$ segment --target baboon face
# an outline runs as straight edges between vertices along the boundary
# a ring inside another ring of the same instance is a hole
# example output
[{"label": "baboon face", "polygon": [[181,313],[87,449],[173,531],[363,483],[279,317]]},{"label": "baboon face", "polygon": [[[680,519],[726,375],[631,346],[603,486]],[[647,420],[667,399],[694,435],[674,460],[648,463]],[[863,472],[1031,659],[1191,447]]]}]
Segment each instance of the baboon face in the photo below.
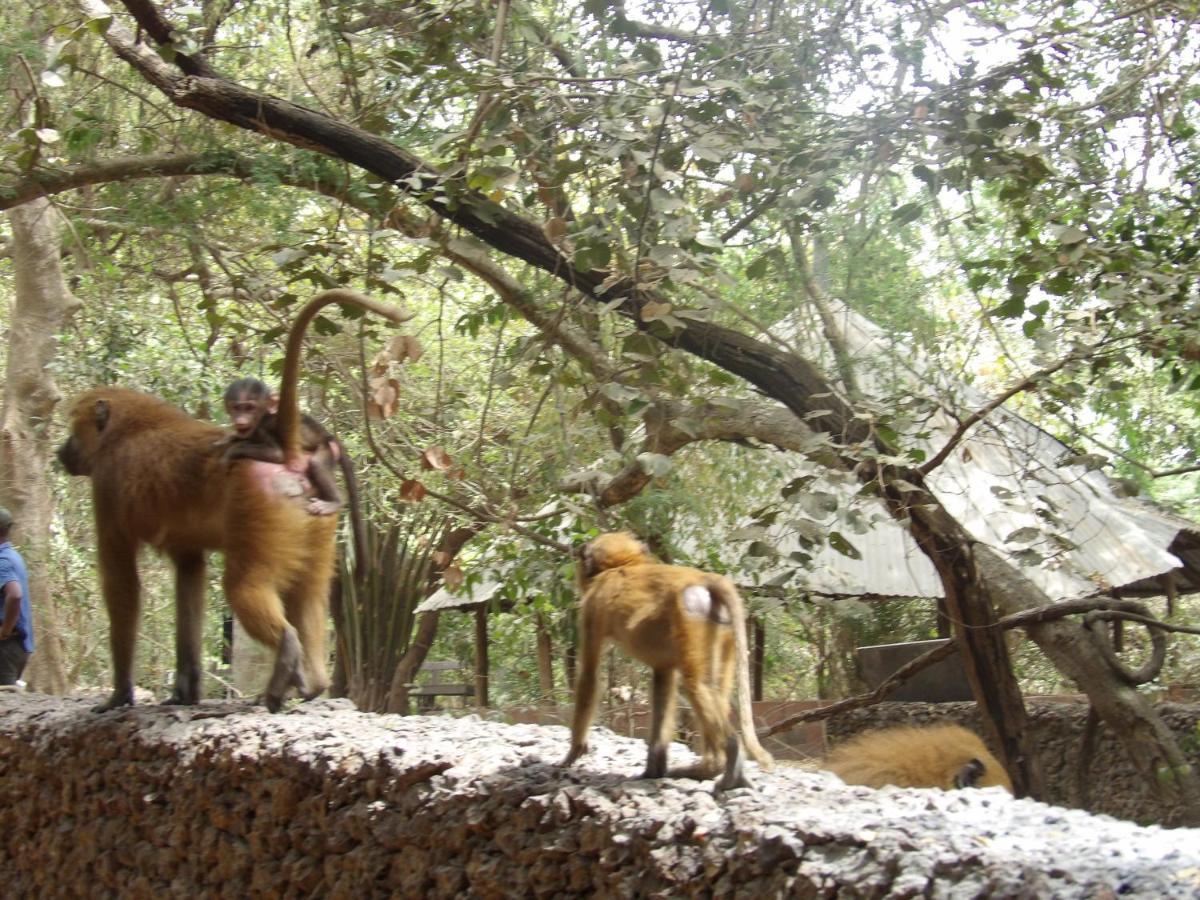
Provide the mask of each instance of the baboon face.
[{"label": "baboon face", "polygon": [[96,451],[101,434],[107,426],[110,414],[109,401],[89,394],[80,398],[71,410],[70,419],[70,434],[57,451],[57,458],[69,474],[77,476],[91,474]]},{"label": "baboon face", "polygon": [[[956,789],[986,786],[983,782],[984,777],[987,773],[987,768],[980,759],[972,758],[954,775],[953,784]],[[1000,784],[1001,782],[994,778],[990,780],[990,784]]]}]

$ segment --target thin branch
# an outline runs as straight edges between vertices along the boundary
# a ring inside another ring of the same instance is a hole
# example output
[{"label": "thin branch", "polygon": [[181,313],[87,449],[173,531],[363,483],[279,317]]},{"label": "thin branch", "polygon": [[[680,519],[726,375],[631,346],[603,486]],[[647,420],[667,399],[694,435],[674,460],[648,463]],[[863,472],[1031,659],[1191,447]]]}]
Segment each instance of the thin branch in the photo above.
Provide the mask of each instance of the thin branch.
[{"label": "thin branch", "polygon": [[917,469],[922,476],[926,476],[945,461],[971,427],[983,420],[1015,395],[1034,388],[1047,378],[1079,358],[1075,353],[1070,353],[1052,365],[1042,369],[1017,383],[965,418],[961,420],[953,435],[946,441],[941,450]]},{"label": "thin branch", "polygon": [[757,733],[761,739],[787,730],[803,722],[827,719],[842,712],[875,704],[882,701],[893,689],[921,671],[959,652],[956,641],[950,641],[928,651],[899,668],[872,691],[791,716]]}]

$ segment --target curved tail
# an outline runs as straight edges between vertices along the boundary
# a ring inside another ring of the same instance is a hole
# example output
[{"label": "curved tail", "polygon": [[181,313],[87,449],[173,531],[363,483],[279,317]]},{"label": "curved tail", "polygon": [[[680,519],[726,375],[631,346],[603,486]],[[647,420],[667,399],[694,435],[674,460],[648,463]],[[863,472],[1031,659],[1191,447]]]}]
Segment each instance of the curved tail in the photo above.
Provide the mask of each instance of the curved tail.
[{"label": "curved tail", "polygon": [[713,594],[728,610],[734,637],[736,697],[734,703],[734,710],[743,745],[747,751],[764,770],[769,771],[774,767],[774,758],[759,742],[754,728],[749,672],[748,640],[744,604],[740,595],[729,580],[719,576],[714,576],[709,586]]},{"label": "curved tail", "polygon": [[411,314],[358,292],[343,288],[325,290],[303,306],[290,328],[287,341],[277,417],[277,431],[286,462],[292,462],[301,456],[300,416],[298,393],[299,368],[304,336],[308,326],[321,308],[335,302],[353,305],[382,316],[394,322],[402,322],[412,318]]}]

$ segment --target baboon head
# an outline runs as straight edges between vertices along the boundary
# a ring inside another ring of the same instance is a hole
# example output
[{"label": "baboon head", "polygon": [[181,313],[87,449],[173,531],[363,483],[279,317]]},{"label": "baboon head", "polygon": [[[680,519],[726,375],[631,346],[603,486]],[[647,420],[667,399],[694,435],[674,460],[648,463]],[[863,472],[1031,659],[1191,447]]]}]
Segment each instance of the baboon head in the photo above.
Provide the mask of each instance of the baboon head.
[{"label": "baboon head", "polygon": [[102,435],[109,423],[111,415],[110,400],[92,391],[81,396],[74,404],[69,414],[69,435],[57,452],[57,457],[64,468],[70,475],[91,475],[97,449]]}]

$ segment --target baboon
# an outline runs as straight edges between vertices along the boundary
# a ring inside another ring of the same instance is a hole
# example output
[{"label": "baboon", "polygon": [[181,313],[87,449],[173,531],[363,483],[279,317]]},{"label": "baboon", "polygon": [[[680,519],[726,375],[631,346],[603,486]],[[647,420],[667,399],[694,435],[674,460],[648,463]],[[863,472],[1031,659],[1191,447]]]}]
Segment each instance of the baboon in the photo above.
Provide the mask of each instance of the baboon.
[{"label": "baboon", "polygon": [[[114,690],[97,712],[133,703],[133,659],[141,604],[137,553],[147,543],[170,557],[176,572],[176,681],[169,703],[194,704],[199,700],[206,551],[217,550],[225,554],[224,590],[231,608],[251,636],[276,650],[275,664],[263,699],[270,710],[278,711],[291,689],[309,699],[328,687],[325,660],[326,606],[334,559],[335,517],[309,515],[303,497],[291,497],[275,488],[282,466],[252,459],[225,464],[219,445],[225,430],[194,419],[158,398],[125,388],[103,387],[84,392],[70,407],[70,435],[57,452],[66,472],[91,477],[102,591],[109,616]],[[287,466],[294,472],[304,470],[297,395],[300,355],[305,329],[318,310],[331,302],[351,303],[398,322],[406,317],[392,307],[347,289],[325,290],[302,308],[289,332],[282,382],[278,429]]]},{"label": "baboon", "polygon": [[[307,500],[307,510],[314,515],[333,515],[343,506],[342,497],[333,476],[333,466],[339,467],[345,482],[355,554],[354,577],[359,581],[369,565],[356,478],[352,461],[344,448],[324,426],[309,414],[300,416],[301,449],[309,461],[304,475],[313,486],[314,496]],[[277,463],[285,462],[278,430],[278,398],[262,380],[244,376],[230,383],[223,394],[223,402],[234,432],[226,438],[224,456],[227,462],[242,458]],[[302,482],[294,484],[293,489],[305,487]]]},{"label": "baboon", "polygon": [[844,782],[877,788],[887,785],[949,789],[1000,786],[1012,794],[1012,784],[1006,772],[976,734],[958,725],[948,724],[924,727],[900,726],[861,733],[835,748],[826,758],[825,767],[839,776]]},{"label": "baboon", "polygon": [[[595,714],[598,669],[604,645],[610,640],[652,669],[652,716],[645,779],[667,776],[667,749],[674,732],[677,675],[692,707],[700,734],[701,760],[698,765],[670,772],[671,776],[701,778],[721,776],[718,791],[749,785],[743,766],[742,745],[768,771],[774,760],[758,743],[752,720],[744,607],[740,596],[729,579],[692,568],[659,563],[629,532],[600,534],[583,548],[575,570],[582,597],[579,613],[579,665],[572,730],[572,745],[563,765],[567,767],[587,751],[587,733]],[[736,680],[735,728],[729,723],[730,691]]]}]

